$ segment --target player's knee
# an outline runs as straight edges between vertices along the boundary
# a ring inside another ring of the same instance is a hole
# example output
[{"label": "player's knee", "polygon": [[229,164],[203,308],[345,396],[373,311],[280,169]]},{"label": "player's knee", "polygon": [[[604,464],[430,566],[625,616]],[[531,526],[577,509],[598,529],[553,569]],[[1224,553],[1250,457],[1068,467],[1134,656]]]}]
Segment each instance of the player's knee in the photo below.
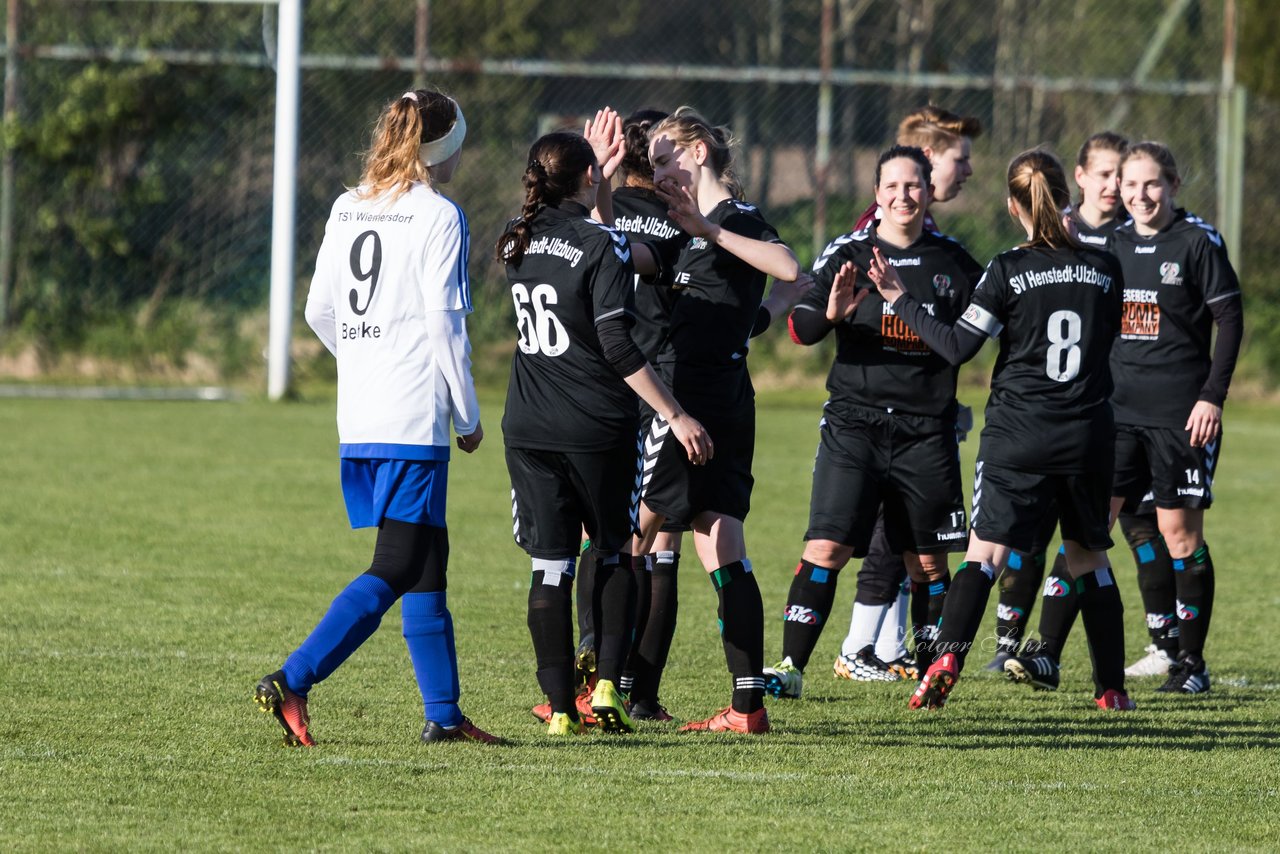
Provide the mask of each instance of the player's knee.
[{"label": "player's knee", "polygon": [[803,554],[803,560],[828,569],[839,570],[852,557],[852,548],[829,540],[814,539],[807,542]]},{"label": "player's knee", "polygon": [[1161,536],[1157,521],[1154,515],[1121,512],[1118,518],[1118,522],[1126,542],[1131,550],[1135,550]]}]

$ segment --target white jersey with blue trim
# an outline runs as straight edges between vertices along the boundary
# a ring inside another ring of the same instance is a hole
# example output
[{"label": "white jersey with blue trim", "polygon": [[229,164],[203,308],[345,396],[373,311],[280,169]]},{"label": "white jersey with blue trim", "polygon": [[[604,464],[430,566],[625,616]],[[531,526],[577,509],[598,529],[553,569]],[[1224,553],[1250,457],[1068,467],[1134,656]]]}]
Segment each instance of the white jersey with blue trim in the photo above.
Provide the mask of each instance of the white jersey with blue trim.
[{"label": "white jersey with blue trim", "polygon": [[479,409],[470,372],[470,350],[464,318],[472,309],[468,274],[469,234],[466,216],[456,204],[420,182],[396,198],[361,199],[356,192],[344,193],[332,206],[305,309],[308,322],[338,362],[337,420],[343,458],[449,459],[451,421],[459,436],[473,434],[479,422]]}]

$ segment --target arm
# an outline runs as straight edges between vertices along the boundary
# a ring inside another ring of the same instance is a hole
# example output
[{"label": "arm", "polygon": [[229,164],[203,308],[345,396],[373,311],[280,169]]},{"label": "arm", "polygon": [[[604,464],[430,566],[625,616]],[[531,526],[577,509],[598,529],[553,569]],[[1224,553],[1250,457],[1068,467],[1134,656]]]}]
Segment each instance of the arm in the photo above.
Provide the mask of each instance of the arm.
[{"label": "arm", "polygon": [[661,417],[669,423],[674,434],[684,447],[691,461],[697,466],[713,458],[714,448],[710,438],[701,424],[685,413],[635,345],[627,330],[627,323],[623,315],[617,314],[597,322],[596,327],[605,358],[633,391]]},{"label": "arm", "polygon": [[1208,304],[1218,327],[1210,372],[1201,390],[1184,429],[1190,432],[1190,443],[1195,447],[1203,447],[1217,438],[1221,430],[1222,410],[1237,360],[1243,334],[1243,321],[1242,301],[1238,293]]},{"label": "arm", "polygon": [[710,243],[720,247],[756,269],[782,281],[793,282],[801,274],[801,268],[793,252],[783,243],[759,240],[737,234],[708,221],[687,189],[678,186],[672,179],[655,188],[659,197],[668,204],[670,218],[687,234],[694,237],[703,237]]},{"label": "arm", "polygon": [[428,340],[432,342],[436,365],[445,380],[450,393],[453,425],[458,437],[458,447],[468,453],[475,451],[483,437],[479,406],[471,373],[470,347],[465,324],[465,311],[461,310],[428,311],[425,318]]},{"label": "arm", "polygon": [[305,320],[329,352],[336,357],[336,316],[332,298],[334,288],[331,280],[334,268],[329,259],[329,245],[325,240],[318,253],[316,267],[310,287],[304,312]]},{"label": "arm", "polygon": [[791,338],[796,342],[805,345],[812,345],[823,339],[831,329],[850,318],[870,291],[866,286],[859,288],[857,284],[858,269],[851,260],[841,265],[835,274],[825,301],[825,311],[820,311],[811,299],[796,308],[791,316],[790,323]]},{"label": "arm", "polygon": [[753,339],[768,329],[775,317],[779,317],[790,311],[814,286],[814,279],[806,274],[802,274],[793,282],[775,280],[766,299],[761,303],[754,326],[751,333]]},{"label": "arm", "polygon": [[998,321],[983,309],[971,303],[961,320],[953,326],[943,322],[929,314],[925,307],[906,292],[896,271],[876,248],[869,270],[869,275],[887,304],[891,306],[899,318],[910,328],[938,355],[955,367],[971,359],[980,350],[988,335],[995,337],[1002,329]]}]

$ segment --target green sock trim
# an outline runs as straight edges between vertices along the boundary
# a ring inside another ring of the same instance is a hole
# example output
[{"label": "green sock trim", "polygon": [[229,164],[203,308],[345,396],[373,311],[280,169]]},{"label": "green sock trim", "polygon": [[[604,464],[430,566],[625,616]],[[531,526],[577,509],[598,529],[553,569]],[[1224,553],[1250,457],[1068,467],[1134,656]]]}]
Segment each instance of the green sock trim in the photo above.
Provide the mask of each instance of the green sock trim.
[{"label": "green sock trim", "polygon": [[726,568],[722,567],[713,571],[710,575],[713,585],[717,591],[722,589],[732,580],[733,576],[731,572]]}]

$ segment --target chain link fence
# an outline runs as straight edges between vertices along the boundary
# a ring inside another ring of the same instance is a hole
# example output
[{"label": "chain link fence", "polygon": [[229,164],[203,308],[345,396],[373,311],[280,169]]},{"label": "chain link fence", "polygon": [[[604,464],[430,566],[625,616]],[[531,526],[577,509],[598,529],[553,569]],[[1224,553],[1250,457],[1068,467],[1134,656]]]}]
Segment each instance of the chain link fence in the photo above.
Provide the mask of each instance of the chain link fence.
[{"label": "chain link fence", "polygon": [[[380,107],[417,82],[455,94],[467,112],[469,132],[462,168],[448,192],[471,217],[477,354],[500,362],[512,339],[506,295],[490,257],[492,243],[520,204],[526,148],[542,131],[573,125],[606,103],[621,111],[689,104],[733,129],[741,144],[739,169],[748,193],[803,259],[849,225],[871,198],[874,156],[890,143],[901,115],[930,102],[979,118],[985,130],[973,147],[974,174],[959,197],[934,212],[940,224],[982,262],[1020,238],[1004,212],[1004,166],[1018,150],[1045,143],[1069,164],[1086,136],[1103,128],[1170,143],[1185,174],[1180,202],[1212,222],[1221,220],[1219,162],[1232,141],[1219,133],[1225,46],[1223,0],[924,0],[600,0],[591,4],[527,0],[391,0],[375,4],[311,0],[304,5],[296,247],[300,307],[331,200],[359,177],[359,157]],[[0,224],[10,261],[5,272],[1,374],[68,366],[68,354],[99,359],[125,376],[176,375],[195,381],[260,381],[270,264],[276,10],[273,5],[187,0],[8,0],[6,90],[10,225]],[[1231,232],[1242,268],[1275,254],[1268,227]],[[329,364],[295,323],[295,352],[303,378]],[[776,340],[762,348],[777,359],[795,358]],[[1250,125],[1250,140],[1262,145],[1271,134]],[[1277,112],[1264,103],[1259,113],[1274,127]]]}]

